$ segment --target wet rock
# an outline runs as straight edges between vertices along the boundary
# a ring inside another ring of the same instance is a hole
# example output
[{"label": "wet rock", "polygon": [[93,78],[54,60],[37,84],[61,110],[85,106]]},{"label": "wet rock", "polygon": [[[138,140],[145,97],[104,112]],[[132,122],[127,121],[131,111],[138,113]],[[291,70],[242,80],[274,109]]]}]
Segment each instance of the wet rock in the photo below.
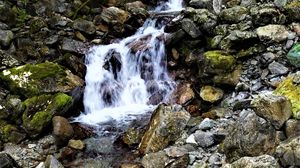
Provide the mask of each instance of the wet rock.
[{"label": "wet rock", "polygon": [[186,111],[184,109],[176,107],[177,106],[170,106],[160,105],[154,112],[152,115],[148,128],[145,133],[140,144],[139,145],[139,151],[144,154],[151,152],[155,152],[160,150],[164,148],[172,141],[176,141],[180,136],[187,123],[190,118],[190,114]]},{"label": "wet rock", "polygon": [[21,168],[13,158],[8,154],[4,153],[0,153],[0,168]]},{"label": "wet rock", "polygon": [[292,49],[288,52],[287,57],[287,58],[290,63],[296,67],[300,67],[300,44],[295,44]]},{"label": "wet rock", "polygon": [[130,128],[127,130],[126,131],[122,137],[123,142],[126,144],[130,146],[133,145],[139,144],[141,140],[143,135],[143,131],[137,128]]},{"label": "wet rock", "polygon": [[275,75],[280,75],[287,74],[289,70],[288,68],[281,64],[277,62],[273,61],[272,63],[268,65],[268,68],[271,73]]},{"label": "wet rock", "polygon": [[231,23],[239,23],[239,22],[244,20],[246,19],[249,12],[247,8],[240,6],[236,6],[234,7],[222,10],[220,13],[220,19],[223,21]]},{"label": "wet rock", "polygon": [[71,139],[70,141],[69,139],[68,146],[68,147],[79,150],[83,150],[85,147],[85,143],[83,141],[79,140],[77,140]]},{"label": "wet rock", "polygon": [[67,143],[69,139],[71,139],[74,133],[74,131],[71,125],[67,119],[63,117],[59,116],[54,116],[52,120],[53,129],[53,133],[52,133],[56,140],[56,144],[59,145],[63,145]]},{"label": "wet rock", "polygon": [[285,26],[281,25],[270,25],[272,24],[265,26],[257,28],[256,31],[257,34],[261,41],[265,41],[280,42],[286,40],[288,36],[288,32]]},{"label": "wet rock", "polygon": [[87,46],[82,42],[78,41],[68,38],[64,38],[61,45],[61,49],[66,52],[70,52],[74,53],[85,54],[86,50],[87,50]]},{"label": "wet rock", "polygon": [[78,86],[83,86],[83,80],[77,76],[73,75],[70,71],[65,69],[61,66],[57,64],[50,62],[47,62],[39,64],[32,65],[34,64],[28,64],[14,68],[9,69],[5,70],[0,73],[0,79],[2,79],[5,85],[13,92],[17,92],[17,94],[21,94],[25,96],[29,97],[43,93],[62,92],[68,92],[72,90]]},{"label": "wet rock", "polygon": [[217,16],[210,12],[206,9],[196,9],[188,7],[186,10],[187,12],[187,17],[191,19],[195,24],[199,26],[201,31],[209,32],[216,26],[217,22]]},{"label": "wet rock", "polygon": [[221,147],[229,161],[234,161],[244,156],[258,156],[262,154],[273,154],[276,146],[278,142],[275,141],[276,135],[276,131],[271,124],[262,118],[258,117],[253,111],[249,111],[243,110],[240,115],[240,117],[236,123],[233,126],[229,133],[226,137]]},{"label": "wet rock", "polygon": [[101,19],[107,23],[110,24],[116,24],[118,23],[123,24],[128,20],[130,16],[129,13],[123,10],[116,7],[110,7],[105,9],[104,9],[102,13],[101,14]]},{"label": "wet rock", "polygon": [[78,20],[75,20],[73,24],[73,28],[80,31],[90,35],[94,34],[96,32],[96,28],[94,24],[92,24],[94,23],[86,20],[80,19],[76,19]]},{"label": "wet rock", "polygon": [[300,138],[298,135],[297,137],[291,138],[287,140],[282,142],[277,146],[276,150],[275,157],[278,158],[281,165],[285,167],[292,166],[300,166],[300,155],[299,151],[300,143]]},{"label": "wet rock", "polygon": [[285,128],[284,127],[285,133],[287,137],[288,138],[296,136],[299,136],[300,134],[300,121],[295,119],[288,119],[290,120],[286,121]]},{"label": "wet rock", "polygon": [[286,98],[287,97],[270,94],[266,94],[262,93],[257,96],[251,103],[254,108],[257,115],[271,122],[276,129],[280,129],[283,125],[292,115],[292,107],[291,102]]},{"label": "wet rock", "polygon": [[219,101],[223,97],[224,93],[221,89],[215,87],[209,86],[203,86],[200,91],[200,97],[205,101],[212,103]]},{"label": "wet rock", "polygon": [[64,168],[64,167],[54,156],[50,155],[48,155],[46,160],[45,163],[45,168]]},{"label": "wet rock", "polygon": [[198,28],[194,23],[192,20],[188,19],[184,19],[181,21],[181,25],[183,26],[181,26],[183,30],[193,38],[197,38],[198,37],[202,34]]},{"label": "wet rock", "polygon": [[9,30],[0,30],[0,45],[4,47],[8,47],[10,44],[14,36],[13,32]]},{"label": "wet rock", "polygon": [[54,95],[42,95],[33,97],[26,100],[22,103],[22,104],[24,111],[22,118],[23,122],[23,126],[28,133],[30,137],[35,137],[41,133],[44,128],[50,125],[53,116],[56,115],[62,114],[67,111],[72,103],[72,98],[69,96],[65,94],[61,93],[58,93]]},{"label": "wet rock", "polygon": [[179,88],[178,91],[178,98],[176,103],[181,104],[179,105],[183,105],[192,100],[195,96],[195,95],[192,88],[191,89],[191,84],[185,84]]},{"label": "wet rock", "polygon": [[280,166],[274,157],[273,157],[269,155],[260,155],[262,156],[254,157],[243,157],[236,161],[230,164],[227,164],[222,167],[226,168],[280,168]]},{"label": "wet rock", "polygon": [[293,118],[294,117],[300,120],[300,114],[298,113],[300,109],[299,102],[300,104],[300,98],[299,94],[300,94],[299,90],[300,84],[299,86],[300,73],[298,72],[289,76],[281,82],[278,86],[274,91],[274,94],[281,95],[286,97],[291,101],[292,105]]}]

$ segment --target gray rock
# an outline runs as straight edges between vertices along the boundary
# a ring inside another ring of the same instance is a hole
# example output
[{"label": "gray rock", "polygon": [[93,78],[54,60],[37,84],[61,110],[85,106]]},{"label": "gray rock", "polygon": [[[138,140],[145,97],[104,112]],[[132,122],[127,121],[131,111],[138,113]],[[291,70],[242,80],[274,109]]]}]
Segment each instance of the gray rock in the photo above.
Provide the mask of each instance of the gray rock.
[{"label": "gray rock", "polygon": [[144,154],[152,152],[156,152],[164,148],[172,141],[176,141],[181,135],[183,130],[186,126],[190,118],[190,114],[182,108],[179,108],[175,106],[167,106],[162,104],[156,109],[152,115],[148,128],[143,136],[140,144],[139,145],[139,151]]},{"label": "gray rock", "polygon": [[240,6],[236,6],[234,7],[222,10],[220,13],[220,19],[227,22],[232,23],[239,23],[239,22],[244,20],[246,19],[249,12],[247,8]]},{"label": "gray rock", "polygon": [[275,157],[278,158],[282,166],[286,167],[291,166],[296,166],[296,167],[300,166],[300,136],[296,136],[298,137],[291,138],[279,144],[276,149]]},{"label": "gray rock", "polygon": [[194,23],[192,20],[188,19],[184,19],[181,21],[182,29],[193,38],[197,38],[198,37],[202,34],[198,28]]},{"label": "gray rock", "polygon": [[237,45],[235,44],[245,44],[249,45],[249,43],[247,42],[254,40],[252,39],[257,39],[257,35],[253,32],[251,31],[247,31],[233,30],[235,31],[231,31],[229,35],[228,34],[225,38],[224,37],[220,43],[220,48],[227,51],[231,49]]},{"label": "gray rock", "polygon": [[288,119],[290,120],[286,121],[285,128],[284,127],[285,133],[285,134],[288,138],[296,136],[299,136],[300,134],[300,120],[294,119]]},{"label": "gray rock", "polygon": [[281,14],[279,10],[273,5],[265,4],[254,7],[253,6],[250,10],[250,15],[251,15],[253,19],[253,23],[256,25],[260,25],[275,24],[284,24],[286,19],[285,15]]},{"label": "gray rock", "polygon": [[240,117],[236,123],[235,123],[223,142],[222,150],[223,150],[226,156],[229,161],[234,161],[244,156],[257,156],[263,154],[271,154],[273,153],[278,142],[276,140],[276,131],[270,123],[256,115],[253,111],[248,111],[244,110],[240,113]]},{"label": "gray rock", "polygon": [[58,35],[54,35],[49,37],[45,40],[45,44],[48,45],[52,45],[56,43],[57,43],[59,35],[58,37]]},{"label": "gray rock", "polygon": [[292,115],[292,105],[290,101],[287,98],[283,96],[274,95],[269,93],[270,94],[261,93],[263,94],[258,95],[258,97],[254,99],[251,103],[254,108],[257,115],[264,118],[272,123],[276,129],[280,129],[283,125]]},{"label": "gray rock", "polygon": [[70,52],[84,54],[86,50],[86,45],[83,43],[79,41],[74,40],[69,38],[64,38],[62,42],[61,49],[66,52]]},{"label": "gray rock", "polygon": [[201,31],[205,31],[209,32],[216,26],[217,22],[217,16],[209,11],[210,10],[204,9],[196,9],[189,7],[186,9],[188,17],[189,18],[199,27]]},{"label": "gray rock", "polygon": [[214,138],[214,134],[210,132],[196,131],[194,134],[195,140],[199,146],[204,147],[202,148],[206,148],[212,146],[215,142]]},{"label": "gray rock", "polygon": [[288,32],[285,26],[281,25],[273,25],[271,24],[269,25],[257,28],[256,31],[257,34],[260,39],[260,40],[265,41],[263,40],[274,42],[280,42],[286,40],[288,36]]},{"label": "gray rock", "polygon": [[50,155],[48,155],[46,160],[45,163],[45,168],[64,168],[64,167],[54,156]]},{"label": "gray rock", "polygon": [[12,157],[8,154],[4,153],[0,153],[0,168],[21,168]]},{"label": "gray rock", "polygon": [[73,28],[80,31],[90,35],[94,34],[96,32],[96,28],[94,24],[92,24],[94,23],[86,20],[80,19],[76,19],[78,20],[75,20],[73,24]]},{"label": "gray rock", "polygon": [[13,32],[9,30],[0,30],[0,45],[5,46],[3,47],[8,47],[10,44],[14,36]]},{"label": "gray rock", "polygon": [[280,75],[287,74],[289,70],[288,68],[281,64],[277,62],[273,61],[272,63],[268,65],[268,68],[271,73],[275,75]]},{"label": "gray rock", "polygon": [[205,118],[200,124],[198,127],[199,129],[204,130],[208,130],[212,128],[216,125],[216,122],[214,120],[207,118]]},{"label": "gray rock", "polygon": [[260,155],[262,156],[254,157],[243,157],[236,161],[230,164],[227,164],[222,167],[224,168],[280,168],[280,166],[274,157],[273,157],[269,155]]}]

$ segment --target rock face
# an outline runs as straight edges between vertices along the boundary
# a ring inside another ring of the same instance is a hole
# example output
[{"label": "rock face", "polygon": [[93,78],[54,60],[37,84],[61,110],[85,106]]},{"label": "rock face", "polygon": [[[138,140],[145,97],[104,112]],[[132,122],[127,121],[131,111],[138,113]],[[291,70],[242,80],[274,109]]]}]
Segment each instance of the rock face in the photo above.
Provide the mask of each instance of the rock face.
[{"label": "rock face", "polygon": [[280,83],[274,92],[275,94],[284,96],[288,98],[291,102],[292,103],[292,107],[293,117],[300,119],[299,111],[300,109],[300,95],[299,97],[300,91],[300,87],[299,83],[300,79],[300,73],[298,72],[289,76],[284,80]]},{"label": "rock face", "polygon": [[5,153],[0,153],[0,168],[21,168],[11,156]]},{"label": "rock face", "polygon": [[42,130],[50,124],[53,116],[56,115],[63,114],[68,110],[72,103],[72,97],[62,93],[58,93],[54,95],[47,95],[47,94],[30,98],[26,100],[22,103],[22,107],[24,110],[22,117],[24,127],[31,137],[35,137],[40,134]]},{"label": "rock face", "polygon": [[300,44],[295,44],[297,45],[294,45],[292,49],[288,52],[287,57],[288,61],[293,65],[296,67],[300,67]]},{"label": "rock face", "polygon": [[178,138],[179,138],[182,132],[190,118],[190,114],[188,112],[181,108],[175,107],[177,106],[170,106],[160,105],[155,111],[152,115],[148,128],[145,133],[139,145],[139,149],[140,153],[144,154],[152,152],[156,152],[166,147],[170,142],[174,141]]},{"label": "rock face", "polygon": [[285,141],[280,143],[276,149],[276,153],[275,155],[279,160],[282,166],[283,165],[284,167],[293,166],[300,166],[300,150],[299,152],[300,144],[300,138],[298,135],[297,137],[289,139]]},{"label": "rock face", "polygon": [[254,106],[256,114],[261,117],[271,122],[276,129],[280,129],[283,125],[292,115],[292,107],[291,103],[287,98],[283,96],[279,96],[271,94],[261,94],[250,103]]},{"label": "rock face", "polygon": [[240,115],[240,118],[226,137],[223,143],[222,147],[229,161],[234,161],[244,156],[257,156],[263,154],[273,154],[275,150],[277,144],[276,137],[276,132],[272,125],[268,122],[262,118],[258,117],[253,111],[247,111],[243,110]]},{"label": "rock face", "polygon": [[52,135],[53,134],[56,140],[56,144],[58,145],[62,145],[67,143],[69,139],[71,139],[74,133],[74,131],[71,125],[67,119],[63,117],[59,116],[56,116],[52,118],[53,131]]},{"label": "rock face", "polygon": [[222,168],[280,168],[280,166],[274,157],[273,157],[269,155],[260,155],[262,156],[254,157],[243,157],[236,161],[231,164],[227,164]]},{"label": "rock face", "polygon": [[209,86],[203,86],[200,91],[200,97],[205,101],[207,101],[213,103],[223,98],[224,92],[220,89],[215,87]]},{"label": "rock face", "polygon": [[39,64],[34,65],[32,64],[28,64],[14,68],[9,69],[5,70],[0,73],[0,77],[4,82],[10,89],[12,92],[16,92],[17,94],[21,94],[27,97],[44,93],[63,92],[68,92],[72,90],[78,86],[83,86],[83,80],[77,76],[73,75],[70,71],[65,69],[61,66],[57,64],[50,62],[47,62]]}]

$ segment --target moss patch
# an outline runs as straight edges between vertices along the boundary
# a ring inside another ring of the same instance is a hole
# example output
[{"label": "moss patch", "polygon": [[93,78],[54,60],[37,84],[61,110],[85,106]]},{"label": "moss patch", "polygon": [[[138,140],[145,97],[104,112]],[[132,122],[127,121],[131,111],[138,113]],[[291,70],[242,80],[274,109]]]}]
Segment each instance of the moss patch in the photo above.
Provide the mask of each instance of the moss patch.
[{"label": "moss patch", "polygon": [[214,69],[231,70],[236,61],[235,62],[235,58],[232,56],[223,51],[217,50],[213,51],[208,51],[203,54],[205,55],[203,55],[210,68]]},{"label": "moss patch", "polygon": [[24,101],[22,105],[24,110],[23,117],[22,115],[23,124],[24,128],[29,132],[31,137],[34,137],[40,134],[43,129],[50,124],[53,116],[57,115],[61,115],[68,110],[73,101],[71,97],[63,93],[58,93],[54,95],[51,95],[47,94],[33,97]]},{"label": "moss patch", "polygon": [[290,76],[285,79],[285,80],[281,82],[274,92],[275,94],[284,96],[288,98],[291,102],[292,103],[292,107],[293,117],[300,119],[299,110],[300,112],[300,86],[298,82],[297,83],[294,81],[300,78],[300,74],[295,74],[294,76]]}]

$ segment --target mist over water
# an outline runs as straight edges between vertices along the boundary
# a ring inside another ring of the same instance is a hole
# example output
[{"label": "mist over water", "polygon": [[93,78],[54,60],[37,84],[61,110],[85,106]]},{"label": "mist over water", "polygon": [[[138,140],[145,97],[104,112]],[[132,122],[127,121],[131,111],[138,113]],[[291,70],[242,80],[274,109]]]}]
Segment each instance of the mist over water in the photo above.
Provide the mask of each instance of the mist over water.
[{"label": "mist over water", "polygon": [[[167,64],[165,51],[165,47],[163,39],[164,33],[164,25],[155,19],[147,19],[142,27],[132,36],[126,38],[117,43],[92,47],[86,55],[86,61],[87,71],[85,79],[86,85],[84,95],[84,112],[74,120],[91,125],[96,125],[107,122],[112,121],[123,123],[132,120],[137,116],[146,112],[151,111],[155,108],[158,103],[167,101],[175,86],[175,82],[167,75]],[[167,11],[177,11],[182,9],[182,0],[169,0],[156,8],[154,12]]]}]

